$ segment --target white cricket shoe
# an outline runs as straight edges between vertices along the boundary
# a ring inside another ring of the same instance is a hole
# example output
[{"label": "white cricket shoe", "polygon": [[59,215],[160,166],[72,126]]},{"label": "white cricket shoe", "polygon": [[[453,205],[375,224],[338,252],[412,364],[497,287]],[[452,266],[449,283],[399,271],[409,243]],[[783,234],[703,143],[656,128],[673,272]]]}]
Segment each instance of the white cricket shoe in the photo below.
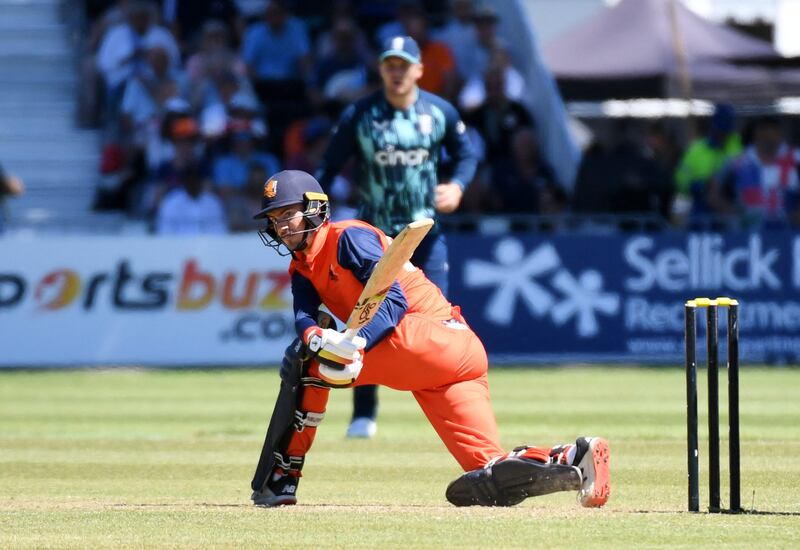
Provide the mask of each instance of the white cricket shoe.
[{"label": "white cricket shoe", "polygon": [[372,438],[376,434],[377,428],[377,424],[375,420],[367,417],[359,417],[353,419],[347,430],[346,435],[349,438]]},{"label": "white cricket shoe", "polygon": [[577,449],[574,464],[580,469],[582,477],[582,483],[579,495],[581,505],[585,507],[600,507],[607,503],[610,496],[610,449],[606,440],[598,437],[581,437],[576,440]]}]

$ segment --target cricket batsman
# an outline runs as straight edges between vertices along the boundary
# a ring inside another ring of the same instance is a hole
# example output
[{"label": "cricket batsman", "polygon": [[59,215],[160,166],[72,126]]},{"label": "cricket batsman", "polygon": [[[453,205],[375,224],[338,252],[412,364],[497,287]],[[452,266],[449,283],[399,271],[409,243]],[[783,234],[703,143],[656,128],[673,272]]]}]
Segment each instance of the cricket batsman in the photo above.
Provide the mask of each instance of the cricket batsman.
[{"label": "cricket batsman", "polygon": [[512,506],[532,496],[573,489],[585,508],[605,505],[610,495],[609,445],[600,437],[579,437],[575,443],[549,448],[521,446],[508,453],[501,448],[488,388],[488,360],[483,345],[460,313],[423,274],[409,263],[395,280],[372,320],[352,339],[326,325],[317,314],[323,303],[338,318],[347,320],[374,268],[390,244],[384,232],[364,222],[352,220],[330,223],[328,198],[315,178],[305,172],[288,170],[272,175],[264,185],[262,208],[254,217],[267,223],[259,232],[264,243],[280,253],[291,254],[290,272],[297,339],[287,350],[281,370],[282,382],[252,486],[254,504],[264,506],[295,505],[303,464],[325,412],[330,389],[371,384],[412,392],[432,426],[465,473],[448,485],[445,498],[455,506]]}]

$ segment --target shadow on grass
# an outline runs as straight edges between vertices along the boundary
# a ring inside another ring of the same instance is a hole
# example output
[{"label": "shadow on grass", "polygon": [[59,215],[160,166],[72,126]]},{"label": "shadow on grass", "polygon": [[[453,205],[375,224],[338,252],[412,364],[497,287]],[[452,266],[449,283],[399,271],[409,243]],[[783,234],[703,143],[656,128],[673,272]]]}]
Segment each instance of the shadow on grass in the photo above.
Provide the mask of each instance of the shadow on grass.
[{"label": "shadow on grass", "polygon": [[782,511],[773,511],[743,510],[738,511],[730,510],[722,510],[713,512],[709,511],[693,512],[686,511],[654,510],[633,510],[629,513],[638,514],[696,514],[713,515],[717,514],[722,515],[762,516],[800,516],[800,512]]},{"label": "shadow on grass", "polygon": [[[118,508],[166,508],[185,507],[232,508],[274,508],[269,506],[255,505],[251,503],[186,503],[176,502],[174,503],[118,503],[108,504],[107,507]],[[372,508],[381,509],[408,508],[431,509],[443,508],[450,509],[457,509],[452,506],[448,505],[405,504],[399,505],[373,504],[304,504],[291,507],[302,508]],[[273,507],[276,508],[289,508],[289,506],[281,507]]]},{"label": "shadow on grass", "polygon": [[[691,512],[683,510],[605,510],[608,512],[615,513],[645,515],[657,514],[664,515],[678,515],[685,514],[710,515],[714,514],[725,515],[760,516],[785,516],[790,517],[795,516],[800,517],[800,512],[788,511],[774,511],[746,510],[734,511],[730,510]],[[212,508],[257,508],[268,509],[268,506],[257,506],[250,503],[183,503],[177,502],[175,503],[116,503],[107,505],[112,508],[174,508],[178,507],[187,508],[197,507]],[[338,508],[347,509],[352,508],[367,509],[371,508],[378,509],[395,509],[399,508],[418,509],[458,509],[449,505],[409,504],[396,505],[376,504],[311,504],[298,505],[297,508]],[[497,509],[507,510],[514,507],[498,507]],[[483,507],[474,507],[478,510]]]}]

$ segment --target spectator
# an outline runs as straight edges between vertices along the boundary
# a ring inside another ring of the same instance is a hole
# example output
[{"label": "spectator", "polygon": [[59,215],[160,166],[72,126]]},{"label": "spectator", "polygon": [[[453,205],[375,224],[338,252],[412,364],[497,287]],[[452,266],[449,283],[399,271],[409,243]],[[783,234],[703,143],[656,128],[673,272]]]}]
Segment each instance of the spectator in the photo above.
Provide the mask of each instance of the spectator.
[{"label": "spectator", "polygon": [[191,168],[199,167],[206,177],[208,168],[202,163],[204,156],[203,146],[196,121],[191,116],[183,116],[172,119],[169,135],[174,147],[174,155],[151,172],[138,204],[137,215],[149,218],[157,211],[161,199],[172,190],[182,185],[182,175]]},{"label": "spectator", "polygon": [[131,205],[129,194],[136,183],[132,168],[127,161],[124,149],[117,143],[109,143],[104,146],[101,153],[100,166],[100,173],[92,207],[96,211],[127,210]]},{"label": "spectator", "polygon": [[106,105],[112,124],[115,119],[120,101],[127,80],[145,65],[145,44],[152,46],[159,43],[167,53],[171,70],[180,66],[180,51],[174,39],[168,30],[156,24],[156,12],[153,4],[143,1],[135,1],[128,8],[127,20],[108,29],[102,40],[97,55],[97,65],[103,76],[106,88]]},{"label": "spectator", "polygon": [[291,169],[302,170],[310,173],[316,171],[320,165],[328,144],[332,127],[331,121],[327,117],[321,116],[316,116],[303,123],[301,131],[302,146],[298,151],[287,160],[287,169]]},{"label": "spectator", "polygon": [[407,23],[408,19],[421,12],[424,14],[424,9],[421,0],[399,0],[395,2],[387,2],[383,5],[390,6],[394,3],[394,18],[390,21],[380,26],[374,36],[375,40],[377,44],[384,44],[389,38],[408,34],[407,29]]},{"label": "spectator", "polygon": [[248,22],[249,22],[262,16],[264,8],[268,0],[236,0],[237,5],[243,18]]},{"label": "spectator", "polygon": [[[322,59],[328,57],[333,54],[336,47],[334,43],[333,29],[337,28],[337,23],[341,20],[355,22],[356,20],[352,5],[348,0],[338,0],[333,3],[330,28],[320,33],[316,41],[315,52],[315,58]],[[370,47],[368,38],[363,29],[356,24],[355,27],[354,47],[359,57],[368,66],[373,58],[373,52]]]},{"label": "spectator", "polygon": [[481,75],[474,75],[467,80],[459,94],[458,103],[462,110],[471,110],[485,101],[487,92],[486,88],[485,75],[493,71],[499,71],[502,75],[502,82],[505,96],[515,101],[521,101],[525,90],[524,76],[511,65],[510,55],[504,47],[498,45],[493,49],[488,67]]},{"label": "spectator", "polygon": [[194,88],[192,102],[200,112],[200,123],[204,137],[208,139],[220,139],[226,133],[230,109],[230,103],[235,95],[243,90],[242,81],[233,71],[225,70],[219,72],[215,71],[206,79],[201,88]]},{"label": "spectator", "polygon": [[265,124],[261,112],[261,107],[255,97],[249,92],[239,91],[230,100],[228,104],[228,131],[248,130],[256,140],[261,140],[268,135],[268,129]]},{"label": "spectator", "polygon": [[160,235],[186,235],[209,234],[223,234],[227,232],[227,223],[222,202],[216,195],[209,191],[201,169],[195,165],[190,165],[179,173],[180,185],[170,191],[161,202],[158,208],[156,219],[156,232]]},{"label": "spectator", "polygon": [[136,140],[129,143],[124,148],[121,143],[113,142],[107,143],[102,150],[100,162],[100,178],[93,205],[94,210],[124,210],[135,216],[140,214],[140,203],[147,181],[163,166],[167,165],[174,159],[175,151],[172,134],[173,125],[176,120],[190,118],[188,102],[174,95],[176,88],[172,80],[167,79],[157,88],[154,100],[154,110],[143,121]]},{"label": "spectator", "polygon": [[[317,116],[303,122],[301,133],[301,147],[287,161],[287,169],[294,169],[312,173],[320,167],[331,136],[332,123],[326,116]],[[336,220],[352,218],[358,214],[355,205],[356,198],[349,180],[341,174],[335,176],[330,186],[328,195],[331,199],[331,217]]]},{"label": "spectator", "polygon": [[217,20],[209,20],[203,27],[200,49],[188,58],[186,65],[186,71],[192,104],[196,106],[206,106],[214,102],[220,102],[221,86],[221,81],[231,75],[242,82],[238,82],[237,90],[247,80],[247,68],[243,61],[236,52],[229,48],[229,35],[225,24]]},{"label": "spectator", "polygon": [[97,62],[97,53],[102,40],[109,29],[126,21],[127,15],[127,0],[114,1],[108,0],[95,2],[83,2],[87,24],[85,28],[81,29],[79,90],[78,123],[85,127],[99,127],[101,120],[101,113],[104,84]]},{"label": "spectator", "polygon": [[410,11],[404,22],[406,34],[412,37],[420,47],[422,60],[424,68],[422,75],[418,82],[420,88],[449,99],[454,99],[457,92],[458,83],[456,71],[455,60],[450,49],[446,44],[432,39],[429,33],[428,20],[424,10],[420,9]]},{"label": "spectator", "polygon": [[487,69],[491,63],[493,52],[497,49],[508,50],[507,43],[497,36],[497,28],[499,21],[499,17],[495,9],[488,4],[484,4],[475,9],[474,16],[476,34],[478,46],[474,52],[474,55],[471,76],[475,76],[480,77]]},{"label": "spectator", "polygon": [[7,214],[5,210],[5,206],[6,198],[10,197],[19,196],[25,192],[25,187],[23,181],[17,177],[4,171],[0,165],[0,233],[2,233],[6,222]]},{"label": "spectator", "polygon": [[[118,182],[124,184],[118,189],[124,193],[120,197],[125,199],[122,204],[123,209],[138,213],[139,201],[137,190],[150,174],[157,173],[172,162],[175,156],[175,147],[171,133],[172,125],[175,120],[189,117],[189,104],[177,95],[177,85],[174,80],[167,78],[158,84],[154,91],[155,95],[152,99],[152,110],[148,110],[133,128],[135,130],[124,148],[125,168],[114,176],[123,176]],[[127,188],[133,188],[133,193],[128,193]]]},{"label": "spectator", "polygon": [[498,169],[502,171],[502,164],[510,160],[511,152],[511,137],[519,128],[533,126],[534,122],[527,109],[519,102],[509,99],[504,86],[504,71],[501,66],[490,67],[484,78],[486,91],[484,102],[475,109],[466,113],[465,118],[466,123],[477,130],[484,142],[488,162],[492,165],[498,165]]},{"label": "spectator", "polygon": [[492,207],[491,210],[506,213],[532,213],[552,215],[564,211],[566,196],[556,183],[552,172],[539,156],[535,129],[523,126],[515,130],[509,139],[510,159],[501,169],[492,170],[492,182],[485,204]]},{"label": "spectator", "polygon": [[165,163],[169,162],[175,157],[175,149],[172,132],[175,122],[181,119],[192,119],[190,106],[187,101],[182,98],[174,96],[166,100],[159,107],[159,111],[154,124],[149,125],[146,151],[145,166],[147,171],[154,172]]},{"label": "spectator", "polygon": [[714,211],[721,214],[739,213],[746,226],[759,225],[770,227],[783,227],[788,223],[800,227],[800,183],[798,174],[799,152],[784,141],[780,120],[773,117],[765,117],[755,122],[753,142],[742,154],[728,162],[711,182],[709,194],[709,201]]},{"label": "spectator", "polygon": [[711,119],[707,135],[691,142],[679,163],[675,176],[675,186],[676,192],[672,206],[673,224],[684,225],[690,215],[699,216],[710,214],[710,209],[708,201],[709,183],[711,179],[726,162],[742,152],[741,138],[735,130],[735,112],[732,106],[725,104],[717,104]]},{"label": "spectator", "polygon": [[291,121],[304,116],[308,109],[306,82],[310,78],[312,67],[309,38],[303,21],[291,16],[281,0],[270,0],[265,8],[263,21],[252,24],[247,30],[242,46],[242,54],[253,82],[259,100],[268,107],[267,120],[270,127],[271,144],[274,151],[281,153],[283,133]]},{"label": "spectator", "polygon": [[124,20],[126,16],[129,0],[90,0],[81,2],[84,9],[83,19],[88,23],[91,30],[89,36],[92,44],[96,46],[107,28]]},{"label": "spectator", "polygon": [[253,135],[249,130],[241,130],[233,133],[231,152],[221,156],[214,161],[213,170],[215,188],[219,191],[225,201],[230,196],[241,192],[245,189],[252,165],[260,165],[269,175],[280,170],[279,162],[276,157],[270,154],[256,150]]},{"label": "spectator", "polygon": [[310,43],[306,28],[302,21],[290,15],[283,1],[277,0],[270,0],[264,10],[264,21],[251,24],[246,31],[242,47],[242,54],[251,76],[256,82],[279,82],[305,78],[311,71]]},{"label": "spectator", "polygon": [[442,27],[433,34],[434,39],[447,45],[455,58],[457,74],[462,81],[467,80],[472,74],[476,63],[475,54],[479,47],[475,25],[473,0],[450,0],[452,16],[447,19]]},{"label": "spectator", "polygon": [[318,103],[325,101],[334,101],[343,105],[351,102],[364,94],[368,81],[368,66],[369,60],[359,51],[357,42],[358,32],[355,22],[349,18],[338,18],[334,22],[330,32],[330,53],[319,59],[315,67],[313,80]]},{"label": "spectator", "polygon": [[203,108],[200,117],[203,136],[208,141],[211,153],[217,153],[224,148],[224,141],[231,131],[238,129],[249,129],[257,139],[263,139],[267,134],[267,129],[263,119],[261,106],[246,81],[243,81],[230,72],[225,72],[212,84],[216,89],[211,102]]},{"label": "spectator", "polygon": [[621,121],[615,133],[618,137],[613,145],[608,148],[595,143],[585,154],[577,177],[573,202],[574,211],[582,213],[647,213],[660,214],[665,211],[671,187],[666,171],[643,147],[644,135],[639,126],[630,121]]},{"label": "spectator", "polygon": [[206,24],[211,20],[215,20],[223,24],[226,34],[237,35],[241,30],[241,22],[239,16],[239,10],[234,0],[172,0],[164,3],[163,11],[165,23],[169,24],[174,35],[181,43],[185,51],[196,48],[199,32],[204,32]]},{"label": "spectator", "polygon": [[241,193],[231,194],[224,203],[230,230],[234,232],[240,232],[251,231],[258,228],[258,224],[253,218],[253,212],[260,210],[263,196],[263,186],[270,172],[266,171],[263,165],[253,162],[249,167],[247,181]]},{"label": "spectator", "polygon": [[186,89],[184,77],[177,69],[170,66],[169,55],[165,48],[159,43],[150,44],[145,40],[146,62],[144,67],[128,80],[122,100],[121,110],[123,117],[123,142],[131,142],[137,147],[142,148],[146,146],[148,124],[158,126],[159,118],[163,113],[164,106],[169,99],[183,96]]},{"label": "spectator", "polygon": [[680,151],[678,147],[673,133],[670,129],[665,120],[657,120],[647,124],[645,143],[648,151],[654,159],[656,159],[669,174],[670,180],[674,180],[674,173],[680,158]]}]

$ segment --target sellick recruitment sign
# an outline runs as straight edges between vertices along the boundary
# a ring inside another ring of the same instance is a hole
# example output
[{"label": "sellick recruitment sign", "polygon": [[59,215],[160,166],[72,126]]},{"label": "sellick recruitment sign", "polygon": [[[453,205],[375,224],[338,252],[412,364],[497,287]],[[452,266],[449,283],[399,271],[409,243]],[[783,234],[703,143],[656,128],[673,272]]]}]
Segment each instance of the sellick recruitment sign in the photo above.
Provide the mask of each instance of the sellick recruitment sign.
[{"label": "sellick recruitment sign", "polygon": [[516,235],[497,238],[450,235],[451,285],[454,300],[461,305],[472,327],[480,334],[494,360],[558,361],[563,360],[680,363],[683,351],[683,303],[694,296],[732,296],[740,301],[741,359],[751,362],[796,363],[800,360],[800,236],[785,232],[770,233],[702,234],[557,235],[553,236]]}]

